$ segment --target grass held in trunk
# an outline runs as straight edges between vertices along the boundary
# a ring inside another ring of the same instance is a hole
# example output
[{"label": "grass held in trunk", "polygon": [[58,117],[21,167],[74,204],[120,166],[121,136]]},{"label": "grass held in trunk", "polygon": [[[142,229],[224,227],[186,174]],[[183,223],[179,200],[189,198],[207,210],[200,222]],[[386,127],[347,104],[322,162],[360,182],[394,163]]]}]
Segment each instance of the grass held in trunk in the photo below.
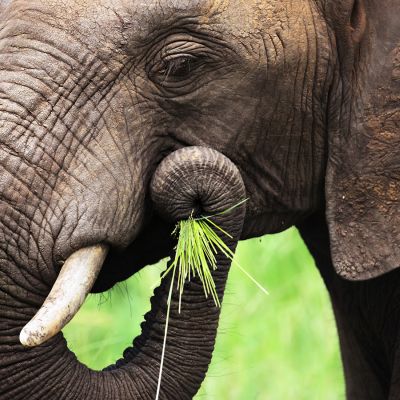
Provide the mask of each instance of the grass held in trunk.
[{"label": "grass held in trunk", "polygon": [[[178,276],[177,287],[179,291],[179,313],[181,309],[181,299],[183,294],[185,282],[189,282],[192,277],[199,277],[202,284],[206,298],[211,295],[216,306],[220,308],[220,304],[211,271],[217,269],[216,256],[217,252],[221,252],[233,262],[234,254],[216,232],[216,230],[221,232],[231,239],[233,237],[211,220],[214,216],[195,218],[191,215],[188,219],[178,222],[172,234],[178,237],[178,241],[175,251],[175,258],[169,267],[161,277],[162,280],[171,270],[176,271]],[[217,215],[225,214],[242,205],[248,199],[245,199]]]},{"label": "grass held in trunk", "polygon": [[220,303],[211,271],[217,269],[216,255],[219,251],[225,254],[228,258],[232,259],[234,254],[213,229],[219,230],[229,237],[231,236],[211,220],[211,217],[193,218],[191,215],[187,220],[181,221],[177,224],[173,234],[178,236],[178,242],[175,251],[175,258],[170,266],[162,276],[163,279],[172,269],[177,278],[177,288],[179,291],[179,313],[181,308],[181,300],[184,290],[185,282],[189,282],[193,278],[197,276],[200,280],[203,286],[206,299],[211,295],[216,306],[220,308]]}]

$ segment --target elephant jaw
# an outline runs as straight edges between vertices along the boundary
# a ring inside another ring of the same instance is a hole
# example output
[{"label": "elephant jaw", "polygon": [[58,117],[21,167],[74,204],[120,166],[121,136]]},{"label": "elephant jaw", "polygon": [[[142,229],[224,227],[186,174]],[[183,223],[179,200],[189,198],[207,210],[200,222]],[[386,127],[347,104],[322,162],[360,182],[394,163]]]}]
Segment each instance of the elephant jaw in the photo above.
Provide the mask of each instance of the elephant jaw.
[{"label": "elephant jaw", "polygon": [[57,279],[43,304],[39,310],[31,320],[22,330],[19,337],[21,344],[27,347],[34,347],[42,344],[60,332],[76,314],[82,305],[93,286],[100,272],[109,249],[108,246],[100,244],[78,250],[69,257],[64,264]]}]

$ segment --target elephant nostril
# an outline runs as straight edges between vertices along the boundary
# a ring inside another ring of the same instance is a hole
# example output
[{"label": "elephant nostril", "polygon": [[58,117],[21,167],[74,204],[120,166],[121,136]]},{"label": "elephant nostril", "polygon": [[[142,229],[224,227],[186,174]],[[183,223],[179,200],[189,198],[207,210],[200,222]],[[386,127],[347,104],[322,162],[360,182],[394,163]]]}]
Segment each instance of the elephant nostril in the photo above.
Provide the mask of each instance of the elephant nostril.
[{"label": "elephant nostril", "polygon": [[200,217],[204,214],[204,210],[202,206],[202,203],[200,198],[198,198],[193,201],[193,215],[191,216],[195,217],[193,218]]}]

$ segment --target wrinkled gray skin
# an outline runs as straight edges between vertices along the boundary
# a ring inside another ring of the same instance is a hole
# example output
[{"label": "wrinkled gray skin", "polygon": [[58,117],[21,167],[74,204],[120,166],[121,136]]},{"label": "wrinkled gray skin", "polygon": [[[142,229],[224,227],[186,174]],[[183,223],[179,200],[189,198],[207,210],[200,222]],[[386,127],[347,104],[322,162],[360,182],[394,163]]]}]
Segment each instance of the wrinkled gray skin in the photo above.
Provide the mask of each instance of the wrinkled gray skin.
[{"label": "wrinkled gray skin", "polygon": [[[164,321],[166,282],[156,293],[141,336],[112,370],[96,374],[77,362],[60,335],[36,349],[24,349],[18,342],[18,333],[42,303],[55,280],[61,264],[73,251],[91,244],[108,243],[113,247],[93,291],[105,290],[169,253],[174,245],[170,236],[173,220],[159,217],[150,198],[149,184],[156,167],[169,153],[186,146],[208,146],[227,156],[239,169],[249,199],[241,239],[278,231],[297,225],[316,260],[331,296],[339,331],[349,399],[398,399],[400,395],[399,337],[400,265],[400,152],[399,133],[400,37],[398,0],[191,0],[183,1],[73,0],[0,0],[0,399],[154,399]],[[194,317],[171,315],[171,341],[161,395],[164,399],[190,399],[197,392],[210,361],[218,318],[209,303],[201,301],[195,286],[186,303]],[[240,237],[243,211],[220,222]],[[227,198],[225,205],[238,201],[218,177],[212,182]],[[220,260],[219,291],[221,298],[227,271],[226,260]],[[190,191],[190,184],[173,190]],[[170,199],[157,208],[169,208]]]}]

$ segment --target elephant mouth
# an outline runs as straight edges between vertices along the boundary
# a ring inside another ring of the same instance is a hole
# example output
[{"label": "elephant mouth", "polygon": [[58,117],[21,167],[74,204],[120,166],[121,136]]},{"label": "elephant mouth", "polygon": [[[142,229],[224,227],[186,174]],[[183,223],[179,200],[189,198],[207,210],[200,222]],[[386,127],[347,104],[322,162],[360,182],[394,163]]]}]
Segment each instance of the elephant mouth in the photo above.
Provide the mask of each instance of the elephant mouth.
[{"label": "elephant mouth", "polygon": [[111,246],[108,253],[101,270],[90,293],[102,293],[109,290],[118,283],[124,281],[145,267],[156,263],[171,254],[175,243],[171,234],[174,228],[173,224],[168,223],[156,216],[152,216],[136,238],[128,247],[121,249]]}]

